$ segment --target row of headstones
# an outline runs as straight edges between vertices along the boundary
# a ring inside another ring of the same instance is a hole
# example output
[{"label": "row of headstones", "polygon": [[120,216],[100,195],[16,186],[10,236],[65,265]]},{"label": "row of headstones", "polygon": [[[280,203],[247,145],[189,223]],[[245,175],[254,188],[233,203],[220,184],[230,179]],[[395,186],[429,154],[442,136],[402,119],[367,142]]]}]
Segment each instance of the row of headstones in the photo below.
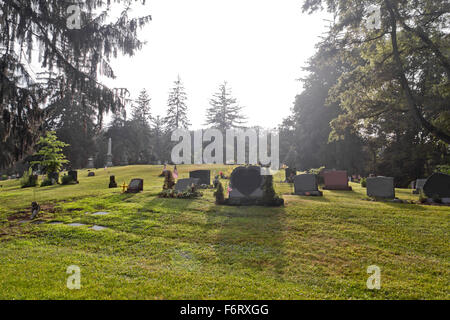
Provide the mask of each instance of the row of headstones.
[{"label": "row of headstones", "polygon": [[[415,187],[416,189],[414,193],[419,193],[422,189],[428,198],[438,197],[447,203],[450,196],[450,176],[442,173],[435,173],[426,179],[419,179],[415,181]],[[390,198],[395,198],[394,177],[370,177],[366,179],[367,195],[371,197]],[[323,195],[318,189],[316,176],[311,174],[293,175],[291,170],[286,171],[286,178],[290,178],[294,184],[295,194],[306,195]],[[325,185],[323,189],[328,190],[352,190],[348,185],[347,171],[341,171],[333,170],[333,171],[323,171],[324,183]]]}]

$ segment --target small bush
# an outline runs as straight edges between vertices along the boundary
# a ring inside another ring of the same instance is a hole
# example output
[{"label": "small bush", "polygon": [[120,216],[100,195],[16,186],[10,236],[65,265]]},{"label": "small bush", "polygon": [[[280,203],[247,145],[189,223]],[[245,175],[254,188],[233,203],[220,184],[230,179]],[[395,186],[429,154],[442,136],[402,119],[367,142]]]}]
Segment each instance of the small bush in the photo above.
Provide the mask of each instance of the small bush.
[{"label": "small bush", "polygon": [[284,199],[280,198],[275,192],[273,185],[273,176],[269,175],[268,175],[264,177],[263,192],[263,196],[262,201],[263,205],[268,206],[280,206],[284,205]]},{"label": "small bush", "polygon": [[163,188],[163,190],[168,190],[173,189],[173,188],[175,185],[175,183],[172,172],[169,170],[165,170],[167,171],[164,171],[165,178]]},{"label": "small bush", "polygon": [[427,198],[423,190],[420,190],[419,197],[419,202],[421,203],[425,203],[427,202]]},{"label": "small bush", "polygon": [[435,171],[438,172],[450,175],[450,165],[439,165],[437,166]]},{"label": "small bush", "polygon": [[434,194],[432,197],[433,202],[436,203],[442,203],[442,199],[438,196],[440,195]]},{"label": "small bush", "polygon": [[367,184],[366,178],[361,178],[361,187],[366,188]]},{"label": "small bush", "polygon": [[46,178],[41,184],[40,186],[42,187],[51,186],[53,185],[52,180],[48,178]]},{"label": "small bush", "polygon": [[25,172],[23,176],[20,180],[21,188],[35,187],[38,183],[38,176],[32,174],[32,172],[31,168],[27,171],[29,172]]},{"label": "small bush", "polygon": [[225,203],[224,189],[222,183],[220,182],[218,182],[216,190],[214,193],[215,199],[215,203],[219,205]]},{"label": "small bush", "polygon": [[185,191],[179,192],[181,191],[176,191],[172,189],[166,189],[161,192],[157,195],[161,198],[172,198],[185,199],[189,199],[198,198],[203,196],[203,194],[195,189],[196,188],[188,187]]}]

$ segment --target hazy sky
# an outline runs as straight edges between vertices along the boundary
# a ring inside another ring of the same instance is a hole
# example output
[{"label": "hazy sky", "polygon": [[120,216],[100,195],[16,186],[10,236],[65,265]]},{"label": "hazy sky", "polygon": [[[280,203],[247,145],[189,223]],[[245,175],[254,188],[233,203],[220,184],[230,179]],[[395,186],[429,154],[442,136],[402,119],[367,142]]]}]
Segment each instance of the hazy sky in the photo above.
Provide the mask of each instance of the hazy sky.
[{"label": "hazy sky", "polygon": [[111,84],[115,87],[127,87],[135,99],[142,88],[147,89],[152,97],[152,114],[164,114],[169,90],[178,73],[184,83],[188,96],[189,115],[194,128],[202,127],[210,98],[225,79],[231,87],[234,95],[243,107],[251,125],[259,125],[265,127],[276,127],[289,113],[296,94],[302,91],[302,85],[297,79],[304,75],[301,69],[314,52],[314,47],[328,23],[324,19],[326,15],[308,15],[301,12],[302,0],[147,0],[145,7],[139,6],[139,14],[149,12],[154,20],[139,34],[149,43],[133,58],[121,58],[113,64],[117,77]]}]

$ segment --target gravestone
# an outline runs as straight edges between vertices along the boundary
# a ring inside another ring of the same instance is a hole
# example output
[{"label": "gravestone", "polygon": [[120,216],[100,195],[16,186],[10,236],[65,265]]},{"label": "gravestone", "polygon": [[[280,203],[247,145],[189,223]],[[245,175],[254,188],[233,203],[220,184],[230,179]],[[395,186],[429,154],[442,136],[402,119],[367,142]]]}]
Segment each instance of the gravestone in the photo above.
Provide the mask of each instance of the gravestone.
[{"label": "gravestone", "polygon": [[78,178],[77,180],[78,174],[78,172],[74,170],[70,170],[72,171],[68,171],[68,176],[70,176],[74,182],[78,183]]},{"label": "gravestone", "polygon": [[352,190],[352,189],[348,184],[348,178],[347,171],[343,170],[332,170],[328,171],[324,171],[323,174],[325,187],[324,185],[323,189],[328,190]]},{"label": "gravestone", "polygon": [[294,184],[294,192],[296,195],[317,196],[322,196],[323,194],[322,192],[318,190],[317,179],[316,175],[312,174],[303,174],[299,175],[296,175],[293,180]]},{"label": "gravestone", "polygon": [[297,174],[297,172],[296,168],[286,168],[285,171],[285,181],[288,182],[293,182],[293,176],[294,178]]},{"label": "gravestone", "polygon": [[115,176],[113,175],[110,176],[109,188],[117,188],[117,184],[115,180]]},{"label": "gravestone", "polygon": [[448,198],[450,198],[450,175],[445,174],[441,173],[434,173],[427,179],[423,187],[423,191],[428,198],[438,197],[441,199],[446,199],[442,202],[446,203]]},{"label": "gravestone", "polygon": [[422,190],[424,185],[427,180],[428,179],[417,179],[414,183],[414,187],[412,188],[416,189],[413,191],[413,194],[419,194],[421,190]]},{"label": "gravestone", "polygon": [[366,180],[367,196],[371,197],[388,198],[395,198],[394,179],[393,177],[368,177]]},{"label": "gravestone", "polygon": [[261,168],[257,166],[250,166],[248,167],[238,167],[234,169],[230,177],[229,196],[228,202],[231,204],[251,204],[258,201],[262,199],[263,195],[262,187],[264,182],[264,178],[261,174]]},{"label": "gravestone", "polygon": [[184,191],[189,188],[193,185],[196,187],[199,185],[200,185],[200,179],[198,178],[191,178],[187,179],[179,179],[176,184],[175,187],[175,191],[183,192]]},{"label": "gravestone", "polygon": [[112,153],[112,142],[111,138],[109,138],[108,143],[108,150],[106,158],[106,162],[105,166],[107,167],[111,167],[113,166],[112,159],[113,158]]},{"label": "gravestone", "polygon": [[87,168],[90,169],[94,168],[94,159],[93,157],[89,157],[88,159]]},{"label": "gravestone", "polygon": [[209,170],[195,170],[197,171],[192,171],[189,173],[189,177],[192,178],[196,178],[200,180],[200,185],[211,185],[211,171]]},{"label": "gravestone", "polygon": [[143,184],[144,180],[142,179],[132,179],[128,186],[126,193],[138,193],[143,191]]},{"label": "gravestone", "polygon": [[58,184],[59,182],[59,173],[57,172],[53,172],[48,174],[48,178],[52,181],[52,184]]},{"label": "gravestone", "polygon": [[96,175],[95,174],[94,172],[88,172],[88,177],[92,177]]}]

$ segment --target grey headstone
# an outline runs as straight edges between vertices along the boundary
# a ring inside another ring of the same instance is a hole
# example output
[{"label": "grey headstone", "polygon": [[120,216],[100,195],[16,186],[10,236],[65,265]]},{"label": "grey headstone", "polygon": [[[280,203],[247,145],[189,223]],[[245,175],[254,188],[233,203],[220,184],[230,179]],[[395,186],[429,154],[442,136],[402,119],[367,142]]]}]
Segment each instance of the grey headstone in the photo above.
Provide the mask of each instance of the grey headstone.
[{"label": "grey headstone", "polygon": [[415,194],[419,194],[425,184],[425,182],[428,180],[426,179],[417,179],[414,184],[415,185],[415,189],[413,193]]},{"label": "grey headstone", "polygon": [[143,191],[143,186],[144,180],[142,179],[132,179],[128,186],[126,193],[138,193]]},{"label": "grey headstone", "polygon": [[195,178],[200,179],[200,182],[198,182],[202,185],[210,185],[211,183],[211,171],[209,170],[197,170],[195,171],[191,171],[189,174],[190,178]]},{"label": "grey headstone", "polygon": [[367,192],[367,196],[371,197],[388,198],[395,198],[394,179],[393,177],[370,177],[366,179]]},{"label": "grey headstone", "polygon": [[322,192],[318,190],[317,180],[316,175],[312,174],[302,174],[294,177],[294,193],[298,195],[303,195],[322,196]]},{"label": "grey headstone", "polygon": [[193,183],[196,187],[197,186],[200,184],[200,179],[196,178],[190,178],[188,179],[179,179],[176,184],[175,186],[175,190],[178,191],[184,191],[188,188],[192,186]]},{"label": "grey headstone", "polygon": [[436,196],[440,198],[450,198],[450,175],[445,174],[441,173],[434,173],[428,178],[423,187],[423,190],[427,197],[432,198]]}]

